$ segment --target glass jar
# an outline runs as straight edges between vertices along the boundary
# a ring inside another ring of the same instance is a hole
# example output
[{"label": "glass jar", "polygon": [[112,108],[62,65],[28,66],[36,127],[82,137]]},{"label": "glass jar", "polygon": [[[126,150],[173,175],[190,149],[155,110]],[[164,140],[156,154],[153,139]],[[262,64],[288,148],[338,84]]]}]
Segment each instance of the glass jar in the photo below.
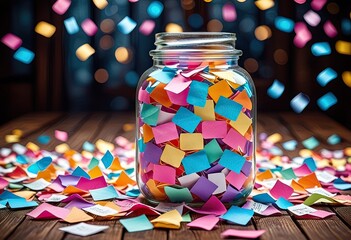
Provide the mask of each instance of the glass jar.
[{"label": "glass jar", "polygon": [[136,112],[136,160],[137,180],[141,193],[152,203],[166,202],[198,204],[204,203],[213,196],[217,197],[222,203],[239,205],[243,203],[253,188],[255,176],[256,116],[256,97],[254,84],[248,73],[238,65],[238,59],[242,52],[235,48],[236,35],[232,33],[187,33],[156,33],[156,49],[150,52],[155,64],[141,76],[137,87]]}]

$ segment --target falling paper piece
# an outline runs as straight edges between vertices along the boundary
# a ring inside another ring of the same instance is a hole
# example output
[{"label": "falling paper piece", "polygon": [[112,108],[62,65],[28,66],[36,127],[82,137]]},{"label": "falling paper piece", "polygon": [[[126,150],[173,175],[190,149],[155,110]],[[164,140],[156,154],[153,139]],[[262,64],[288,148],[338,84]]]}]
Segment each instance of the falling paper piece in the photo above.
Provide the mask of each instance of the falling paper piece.
[{"label": "falling paper piece", "polygon": [[55,26],[44,21],[42,21],[38,23],[35,28],[35,32],[36,32],[41,35],[46,37],[49,38],[55,33],[56,29],[56,27]]},{"label": "falling paper piece", "polygon": [[71,4],[71,0],[58,0],[53,4],[52,9],[53,11],[60,15],[62,15],[67,11]]},{"label": "falling paper piece", "polygon": [[328,0],[312,0],[311,5],[312,8],[316,11],[317,11],[321,10],[327,1]]},{"label": "falling paper piece", "polygon": [[290,19],[285,17],[279,16],[277,16],[274,21],[275,27],[281,31],[286,32],[288,33],[293,31],[294,27],[294,22]]},{"label": "falling paper piece", "polygon": [[82,236],[89,236],[100,232],[105,230],[109,228],[109,226],[97,225],[88,224],[84,223],[80,223],[78,224],[59,228],[59,230],[70,233],[75,235]]},{"label": "falling paper piece", "polygon": [[327,20],[323,26],[324,31],[328,37],[329,36],[331,38],[335,37],[335,35],[336,37],[338,33],[335,27],[332,23],[332,22],[328,20],[328,22]]},{"label": "falling paper piece", "polygon": [[328,110],[331,107],[337,103],[338,101],[336,97],[332,92],[328,92],[317,100],[317,105],[324,111]]},{"label": "falling paper piece", "polygon": [[81,24],[81,26],[84,32],[89,36],[94,36],[98,30],[98,28],[94,22],[89,18],[85,19]]},{"label": "falling paper piece", "polygon": [[319,56],[323,56],[331,54],[331,50],[330,46],[328,42],[316,42],[318,43],[314,43],[311,47],[311,51],[313,55],[318,57]]},{"label": "falling paper piece", "polygon": [[11,33],[8,33],[1,38],[1,42],[5,44],[7,46],[13,50],[17,50],[22,44],[22,40],[17,36]]},{"label": "falling paper piece", "polygon": [[308,29],[305,23],[301,22],[299,22],[295,24],[294,30],[296,34],[293,41],[296,47],[303,48],[306,44],[306,43],[312,39],[312,35],[310,31]]},{"label": "falling paper piece", "polygon": [[269,96],[275,99],[279,98],[281,96],[285,89],[285,86],[279,81],[275,79],[271,86],[268,88],[267,93]]},{"label": "falling paper piece", "polygon": [[14,54],[13,58],[23,63],[28,64],[32,62],[34,58],[35,54],[31,51],[23,47],[20,47]]},{"label": "falling paper piece", "polygon": [[329,82],[333,80],[338,76],[337,72],[333,69],[329,67],[325,69],[317,75],[317,81],[322,87],[326,86]]},{"label": "falling paper piece", "polygon": [[261,10],[263,11],[271,8],[274,6],[274,1],[272,0],[258,0],[254,2],[257,7]]},{"label": "falling paper piece", "polygon": [[81,45],[76,51],[76,56],[82,61],[86,61],[89,57],[95,53],[95,49],[91,47],[88,43]]},{"label": "falling paper piece", "polygon": [[301,113],[307,106],[308,105],[310,100],[308,96],[302,93],[300,93],[294,97],[290,102],[290,105],[293,110],[297,113]]},{"label": "falling paper piece", "polygon": [[127,230],[129,232],[135,232],[148,230],[152,230],[153,228],[153,226],[146,216],[145,214],[144,214],[137,217],[131,218],[121,219],[120,222]]},{"label": "falling paper piece", "polygon": [[351,42],[344,41],[340,40],[338,40],[335,45],[335,48],[338,53],[347,55],[351,55]]},{"label": "falling paper piece", "polygon": [[124,34],[128,34],[133,31],[137,24],[135,21],[127,16],[126,16],[118,23],[117,27],[120,32]]},{"label": "falling paper piece", "polygon": [[146,36],[148,36],[152,33],[154,29],[156,24],[155,25],[155,21],[151,20],[146,20],[140,25],[139,30],[139,32]]},{"label": "falling paper piece", "polygon": [[232,22],[236,20],[237,16],[236,10],[234,4],[228,3],[227,3],[223,5],[222,10],[222,15],[223,19],[227,22]]},{"label": "falling paper piece", "polygon": [[263,234],[264,234],[266,230],[242,230],[232,229],[228,229],[221,233],[221,238],[233,237],[242,238],[254,239],[259,237]]},{"label": "falling paper piece", "polygon": [[93,2],[97,8],[100,8],[98,9],[102,10],[108,5],[108,1],[106,0],[93,0]]},{"label": "falling paper piece", "polygon": [[65,27],[68,33],[71,34],[71,35],[76,33],[79,32],[79,26],[75,18],[76,17],[72,17],[65,19],[64,22]]},{"label": "falling paper piece", "polygon": [[199,228],[204,229],[208,231],[212,230],[216,225],[219,220],[219,218],[213,215],[209,215],[205,216],[198,218],[190,223],[187,224],[188,227]]},{"label": "falling paper piece", "polygon": [[163,5],[160,1],[154,1],[150,3],[147,9],[147,11],[148,15],[152,18],[158,18],[161,14],[163,10],[164,6]]},{"label": "falling paper piece", "polygon": [[310,10],[306,12],[303,16],[305,20],[310,26],[314,27],[318,25],[321,19],[319,15],[315,12],[311,10]]}]

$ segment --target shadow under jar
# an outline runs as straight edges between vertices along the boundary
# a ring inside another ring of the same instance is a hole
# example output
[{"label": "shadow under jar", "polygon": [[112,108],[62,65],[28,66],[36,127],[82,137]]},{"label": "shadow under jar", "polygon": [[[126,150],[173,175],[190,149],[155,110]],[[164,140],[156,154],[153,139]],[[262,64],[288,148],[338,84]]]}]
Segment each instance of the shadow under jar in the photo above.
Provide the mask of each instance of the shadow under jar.
[{"label": "shadow under jar", "polygon": [[254,84],[248,73],[238,65],[238,59],[242,52],[235,48],[236,35],[232,33],[160,33],[156,34],[156,49],[150,52],[155,64],[141,76],[137,87],[136,112],[136,166],[138,186],[146,199],[152,203],[167,202],[179,203],[183,202],[193,205],[199,205],[215,197],[227,205],[238,205],[243,203],[252,190],[254,184],[255,174],[256,122],[256,96]]}]

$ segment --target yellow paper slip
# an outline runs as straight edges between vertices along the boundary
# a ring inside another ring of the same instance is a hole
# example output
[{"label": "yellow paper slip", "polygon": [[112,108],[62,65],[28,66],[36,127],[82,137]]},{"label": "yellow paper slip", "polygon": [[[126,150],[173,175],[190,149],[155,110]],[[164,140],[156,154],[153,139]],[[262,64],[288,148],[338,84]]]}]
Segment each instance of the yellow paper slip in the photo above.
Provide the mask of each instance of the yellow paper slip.
[{"label": "yellow paper slip", "polygon": [[94,218],[87,214],[82,210],[75,207],[73,207],[70,212],[66,217],[64,220],[65,221],[69,223],[74,223],[88,221],[93,220]]},{"label": "yellow paper slip", "polygon": [[236,130],[243,136],[244,136],[248,129],[251,125],[252,123],[252,119],[251,119],[244,114],[245,113],[240,112],[240,113],[236,121],[230,121],[230,125]]},{"label": "yellow paper slip", "polygon": [[35,28],[35,32],[36,32],[41,35],[46,37],[49,38],[55,33],[56,29],[56,27],[55,26],[44,21],[42,21],[38,23]]},{"label": "yellow paper slip", "polygon": [[183,133],[181,134],[180,135],[180,149],[183,150],[202,150],[204,146],[203,145],[203,138],[201,133]]},{"label": "yellow paper slip", "polygon": [[151,221],[155,228],[163,228],[178,229],[180,228],[180,224],[182,220],[182,217],[177,210],[174,209],[174,210],[167,212],[161,215],[155,219]]},{"label": "yellow paper slip", "polygon": [[14,192],[12,193],[18,196],[27,199],[25,200],[29,200],[37,193],[33,191],[17,191],[19,192]]},{"label": "yellow paper slip", "polygon": [[215,119],[214,107],[214,103],[213,100],[206,100],[206,103],[204,107],[202,107],[194,106],[194,113],[200,117],[201,117],[203,121],[214,121]]},{"label": "yellow paper slip", "polygon": [[103,174],[99,166],[96,166],[89,171],[88,172],[88,173],[91,178],[92,179],[103,176]]},{"label": "yellow paper slip", "polygon": [[215,84],[210,87],[209,86],[208,93],[215,102],[217,102],[220,96],[227,97],[227,98],[233,94],[233,93],[228,83],[224,80],[222,80]]},{"label": "yellow paper slip", "polygon": [[180,150],[179,149],[167,144],[166,145],[160,158],[162,161],[172,166],[177,168],[180,166],[181,162],[185,155],[185,152]]}]

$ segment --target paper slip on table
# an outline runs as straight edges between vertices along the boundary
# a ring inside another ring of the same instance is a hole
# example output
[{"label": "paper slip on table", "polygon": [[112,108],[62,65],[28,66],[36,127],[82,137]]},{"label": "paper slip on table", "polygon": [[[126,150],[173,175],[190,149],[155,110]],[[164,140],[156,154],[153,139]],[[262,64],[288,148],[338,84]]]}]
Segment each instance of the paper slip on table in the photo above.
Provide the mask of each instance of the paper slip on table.
[{"label": "paper slip on table", "polygon": [[[255,215],[247,226],[233,225],[219,222],[218,227],[210,231],[189,229],[184,222],[179,230],[157,229],[140,232],[130,233],[125,230],[118,220],[108,221],[99,221],[87,222],[93,224],[110,226],[106,231],[83,239],[123,239],[127,240],[138,239],[168,240],[179,239],[219,239],[220,233],[229,228],[250,230],[263,229],[267,231],[259,239],[294,239],[327,239],[351,239],[351,206],[341,206],[313,205],[314,208],[334,212],[336,215],[323,219],[299,219],[286,211],[282,211],[282,215],[276,216],[262,217]],[[117,136],[124,136],[130,140],[134,139],[134,130],[124,132],[123,125],[127,123],[134,124],[134,114],[104,113],[34,113],[25,115],[9,122],[0,127],[0,147],[7,147],[12,145],[5,142],[4,137],[14,129],[21,129],[23,133],[20,143],[24,145],[30,141],[35,142],[39,135],[50,135],[52,140],[48,145],[38,145],[44,150],[52,151],[59,142],[53,138],[53,134],[56,129],[64,129],[69,133],[68,145],[73,149],[81,152],[84,141],[89,141],[93,143],[99,138],[112,143]],[[282,142],[294,139],[299,142],[297,150],[291,151],[284,151],[284,154],[290,157],[296,157],[302,147],[301,141],[313,136],[321,140],[319,146],[314,150],[318,151],[323,148],[334,150],[339,150],[351,146],[351,131],[347,129],[321,113],[304,113],[300,115],[292,113],[267,113],[258,115],[258,132],[264,132],[268,134],[279,133],[283,136]],[[59,239],[77,239],[81,238],[64,232],[57,229],[70,225],[56,220],[34,220],[25,214],[34,209],[14,210],[8,209],[0,209],[0,239],[48,239],[52,240]],[[328,145],[325,140],[332,134],[337,134],[343,139],[341,143],[336,145]],[[191,214],[193,220],[201,215]],[[343,193],[350,194],[351,191]]]}]

